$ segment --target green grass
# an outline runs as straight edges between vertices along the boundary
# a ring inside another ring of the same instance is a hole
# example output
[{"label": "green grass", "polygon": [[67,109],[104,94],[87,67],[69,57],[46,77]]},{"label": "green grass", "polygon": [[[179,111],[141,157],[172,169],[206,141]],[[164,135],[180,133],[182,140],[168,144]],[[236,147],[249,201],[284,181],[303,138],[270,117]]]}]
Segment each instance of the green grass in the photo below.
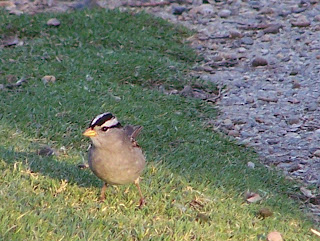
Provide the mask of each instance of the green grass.
[{"label": "green grass", "polygon": [[[5,240],[255,240],[264,240],[268,233],[275,230],[281,232],[286,240],[316,240],[309,230],[312,224],[299,209],[299,205],[288,198],[288,194],[296,191],[295,187],[281,176],[257,163],[256,154],[215,133],[204,122],[215,117],[214,107],[198,100],[166,95],[154,90],[153,86],[162,84],[168,87],[180,88],[185,84],[194,81],[188,78],[188,70],[198,57],[184,42],[184,37],[191,35],[188,31],[147,15],[97,10],[67,14],[24,16],[8,16],[5,12],[0,13],[1,39],[16,33],[24,41],[24,45],[0,49],[0,82],[6,86],[8,74],[27,78],[28,82],[20,88],[0,90],[0,171],[0,239]],[[94,115],[110,110],[124,123],[143,125],[144,129],[139,141],[145,152],[148,162],[141,184],[148,205],[141,210],[136,208],[139,196],[134,186],[109,187],[106,203],[99,203],[98,199],[101,183],[89,170],[79,170],[76,165],[86,160],[86,150],[90,141],[81,135]],[[259,193],[264,199],[259,203],[247,204],[244,199],[244,193],[247,189]],[[47,144],[59,151],[57,156],[44,157],[36,154],[40,147]],[[263,219],[256,216],[262,206],[273,210],[273,216]],[[45,26],[46,20],[55,16],[63,23],[57,28]],[[40,79],[45,75],[53,75],[57,77],[56,83],[44,85]],[[248,161],[256,162],[256,168],[250,170],[247,166]],[[85,75],[89,75],[94,79],[88,82]]]},{"label": "green grass", "polygon": [[3,30],[2,36],[18,35],[27,41],[25,45],[17,50],[12,58],[15,64],[5,65],[1,68],[8,74],[27,74],[32,79],[53,72],[59,81],[82,80],[89,74],[94,78],[123,83],[138,83],[145,86],[160,83],[168,84],[179,87],[186,82],[181,82],[185,67],[196,59],[196,54],[186,46],[181,44],[184,36],[188,34],[186,30],[181,28],[172,29],[168,23],[162,20],[157,20],[145,14],[138,16],[130,14],[123,14],[116,12],[109,12],[105,14],[101,12],[76,13],[60,15],[61,26],[58,28],[45,26],[48,16],[38,15],[33,17],[23,16],[9,19],[4,14],[0,18],[0,23]]}]

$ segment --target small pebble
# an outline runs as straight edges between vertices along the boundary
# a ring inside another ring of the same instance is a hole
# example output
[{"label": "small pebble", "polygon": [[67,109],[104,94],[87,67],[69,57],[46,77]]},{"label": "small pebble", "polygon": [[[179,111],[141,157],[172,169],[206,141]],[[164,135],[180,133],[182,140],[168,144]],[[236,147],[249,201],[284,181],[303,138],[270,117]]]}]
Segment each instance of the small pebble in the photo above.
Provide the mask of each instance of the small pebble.
[{"label": "small pebble", "polygon": [[239,32],[235,30],[231,30],[229,33],[229,38],[234,39],[243,37],[241,36],[243,35]]},{"label": "small pebble", "polygon": [[240,135],[240,133],[238,131],[234,130],[230,130],[228,133],[229,136],[235,137],[239,137]]},{"label": "small pebble", "polygon": [[288,98],[288,102],[294,104],[299,104],[300,102],[301,101],[296,98],[290,97],[292,98]]},{"label": "small pebble", "polygon": [[218,16],[222,18],[226,18],[230,17],[231,13],[231,11],[227,9],[224,9],[218,12]]},{"label": "small pebble", "polygon": [[290,73],[290,75],[294,76],[298,74],[299,73],[297,69],[292,69]]},{"label": "small pebble", "polygon": [[282,26],[281,24],[274,24],[270,26],[263,30],[264,34],[274,34],[279,33],[280,30]]},{"label": "small pebble", "polygon": [[44,84],[50,83],[54,83],[56,80],[55,76],[47,75],[48,76],[44,76],[42,79],[42,80]]},{"label": "small pebble", "polygon": [[9,14],[14,15],[20,16],[20,15],[24,14],[24,12],[16,9],[13,9],[9,11]]},{"label": "small pebble", "polygon": [[272,41],[272,37],[271,39],[270,35],[265,35],[261,37],[261,42],[271,42]]},{"label": "small pebble", "polygon": [[239,53],[244,53],[248,50],[246,48],[240,47],[238,50]]},{"label": "small pebble", "polygon": [[320,150],[316,150],[313,154],[314,156],[319,157],[320,157]]},{"label": "small pebble", "polygon": [[299,118],[295,117],[291,117],[286,120],[289,125],[298,124],[300,122]]},{"label": "small pebble", "polygon": [[254,103],[254,98],[250,96],[249,95],[246,99],[246,104],[250,104]]},{"label": "small pebble", "polygon": [[45,156],[50,156],[55,154],[55,150],[51,148],[48,146],[44,146],[40,148],[37,152],[38,155]]},{"label": "small pebble", "polygon": [[295,89],[297,89],[301,87],[301,84],[296,80],[294,80],[292,84],[292,88]]},{"label": "small pebble", "polygon": [[261,208],[258,213],[259,216],[263,218],[269,217],[273,215],[273,213],[270,209],[266,208]]},{"label": "small pebble", "polygon": [[247,165],[249,168],[254,169],[255,168],[255,164],[252,162],[248,162]]},{"label": "small pebble", "polygon": [[274,232],[270,232],[267,236],[267,240],[270,241],[283,241],[283,239],[280,233],[276,231],[272,231]]},{"label": "small pebble", "polygon": [[291,22],[292,26],[295,27],[306,27],[310,25],[311,23],[306,16],[303,15],[299,17],[295,20]]},{"label": "small pebble", "polygon": [[180,15],[187,10],[187,8],[182,6],[173,6],[172,9],[172,14],[176,15]]},{"label": "small pebble", "polygon": [[47,22],[48,27],[49,26],[53,26],[57,27],[60,26],[61,22],[56,18],[51,18],[53,19],[49,19]]},{"label": "small pebble", "polygon": [[227,119],[223,121],[223,125],[228,128],[230,129],[234,126],[232,121],[229,119]]},{"label": "small pebble", "polygon": [[205,16],[212,15],[214,12],[214,7],[209,4],[202,4],[202,5],[194,7],[194,8],[190,10],[190,13],[193,14],[201,14]]},{"label": "small pebble", "polygon": [[252,63],[251,63],[253,67],[264,66],[268,65],[268,61],[265,59],[261,57],[257,57],[253,59]]},{"label": "small pebble", "polygon": [[320,14],[318,16],[317,14],[314,18],[314,21],[320,22]]},{"label": "small pebble", "polygon": [[241,38],[241,43],[247,45],[253,45],[254,42],[252,38],[250,37],[245,37]]},{"label": "small pebble", "polygon": [[269,7],[267,7],[262,9],[261,8],[260,14],[273,14],[274,13],[274,9]]},{"label": "small pebble", "polygon": [[316,111],[318,108],[318,104],[316,103],[310,103],[306,105],[305,110],[308,111]]}]

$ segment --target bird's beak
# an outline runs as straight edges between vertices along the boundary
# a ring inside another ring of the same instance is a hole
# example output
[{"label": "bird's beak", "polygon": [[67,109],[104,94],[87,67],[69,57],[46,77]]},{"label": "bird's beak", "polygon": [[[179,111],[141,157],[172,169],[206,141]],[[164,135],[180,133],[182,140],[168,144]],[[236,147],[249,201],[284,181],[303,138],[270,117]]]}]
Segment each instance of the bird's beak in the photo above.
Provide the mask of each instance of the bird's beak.
[{"label": "bird's beak", "polygon": [[96,131],[91,129],[92,128],[88,128],[83,134],[85,136],[89,137],[93,137],[97,135]]}]

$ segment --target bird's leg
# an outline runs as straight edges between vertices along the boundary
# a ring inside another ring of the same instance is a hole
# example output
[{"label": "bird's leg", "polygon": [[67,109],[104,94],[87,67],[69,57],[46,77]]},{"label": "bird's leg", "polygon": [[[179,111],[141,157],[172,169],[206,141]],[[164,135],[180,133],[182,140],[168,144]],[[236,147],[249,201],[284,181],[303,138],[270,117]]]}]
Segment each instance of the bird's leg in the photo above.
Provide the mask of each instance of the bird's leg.
[{"label": "bird's leg", "polygon": [[101,189],[100,197],[100,201],[103,202],[104,201],[106,197],[105,193],[107,188],[107,183],[104,183]]},{"label": "bird's leg", "polygon": [[139,192],[140,198],[139,204],[139,208],[141,208],[144,204],[145,206],[145,201],[141,191],[141,189],[139,183],[140,179],[139,177],[134,181],[136,182],[134,182]]},{"label": "bird's leg", "polygon": [[78,164],[78,168],[83,169],[89,168],[89,165],[87,164]]}]

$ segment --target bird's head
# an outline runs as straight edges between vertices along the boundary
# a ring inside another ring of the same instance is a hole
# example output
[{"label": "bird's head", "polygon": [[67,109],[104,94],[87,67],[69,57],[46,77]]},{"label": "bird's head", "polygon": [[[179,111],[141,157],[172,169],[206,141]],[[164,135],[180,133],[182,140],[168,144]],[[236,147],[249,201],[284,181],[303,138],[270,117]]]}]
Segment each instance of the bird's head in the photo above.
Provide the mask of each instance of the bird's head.
[{"label": "bird's head", "polygon": [[108,134],[109,131],[114,128],[120,128],[121,126],[120,122],[117,119],[112,113],[108,112],[104,113],[96,116],[90,123],[89,128],[82,134],[87,137],[91,138],[94,144],[98,144],[99,140],[99,138],[107,138]]}]

